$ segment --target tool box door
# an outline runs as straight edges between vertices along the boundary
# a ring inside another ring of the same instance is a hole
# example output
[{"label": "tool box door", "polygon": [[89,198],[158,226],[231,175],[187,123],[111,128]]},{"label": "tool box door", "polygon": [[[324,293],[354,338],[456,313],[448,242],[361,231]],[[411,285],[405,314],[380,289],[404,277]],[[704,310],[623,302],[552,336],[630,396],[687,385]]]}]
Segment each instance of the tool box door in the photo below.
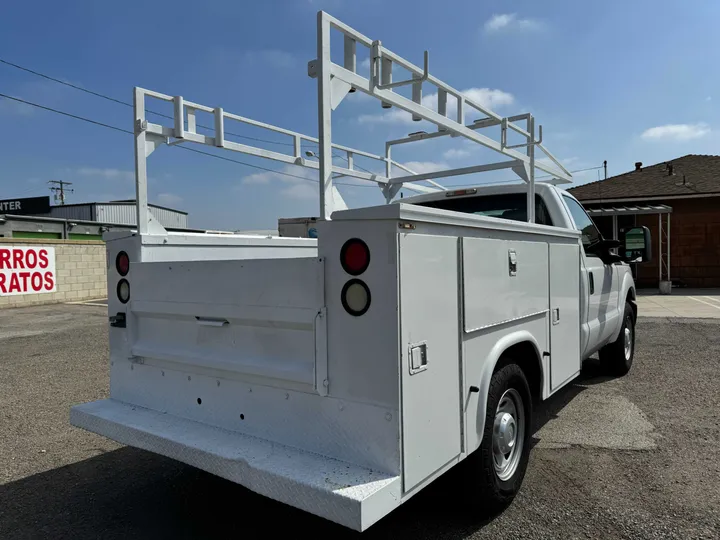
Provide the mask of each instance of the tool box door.
[{"label": "tool box door", "polygon": [[403,233],[400,238],[401,363],[402,435],[404,491],[409,491],[459,455],[461,451],[460,369],[458,307],[458,238]]}]

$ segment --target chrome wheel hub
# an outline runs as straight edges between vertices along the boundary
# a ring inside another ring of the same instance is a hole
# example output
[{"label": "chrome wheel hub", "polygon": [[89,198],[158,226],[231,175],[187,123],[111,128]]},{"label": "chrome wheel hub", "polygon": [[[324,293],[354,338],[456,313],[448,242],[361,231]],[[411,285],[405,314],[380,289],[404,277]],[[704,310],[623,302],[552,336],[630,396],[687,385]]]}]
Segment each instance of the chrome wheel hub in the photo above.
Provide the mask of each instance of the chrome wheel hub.
[{"label": "chrome wheel hub", "polygon": [[519,393],[511,387],[502,396],[497,406],[493,427],[492,447],[495,472],[501,480],[505,481],[512,477],[517,469],[522,455],[526,425],[524,414],[524,406]]},{"label": "chrome wheel hub", "polygon": [[507,454],[510,453],[515,444],[516,426],[515,419],[508,413],[503,413],[496,416],[494,430],[497,435],[494,438],[494,442],[497,447],[497,451],[503,454]]},{"label": "chrome wheel hub", "polygon": [[632,344],[632,330],[629,325],[631,321],[626,321],[626,326],[624,330],[624,347],[625,359],[628,360],[631,358],[633,342]]}]

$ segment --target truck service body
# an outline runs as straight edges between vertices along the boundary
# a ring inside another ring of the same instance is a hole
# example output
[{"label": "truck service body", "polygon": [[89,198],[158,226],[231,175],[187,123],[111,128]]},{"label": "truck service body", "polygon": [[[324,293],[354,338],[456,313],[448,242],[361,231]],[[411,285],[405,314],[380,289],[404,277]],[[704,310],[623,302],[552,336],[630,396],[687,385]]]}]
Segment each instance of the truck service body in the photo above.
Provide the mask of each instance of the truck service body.
[{"label": "truck service body", "polygon": [[[521,485],[529,454],[533,404],[551,396],[579,374],[583,360],[598,351],[613,372],[623,375],[631,366],[634,346],[635,290],[629,266],[611,251],[624,246],[604,241],[576,199],[555,185],[535,182],[520,156],[503,147],[526,183],[449,190],[416,188],[423,194],[395,201],[390,174],[378,181],[391,204],[334,211],[333,164],[327,157],[314,164],[304,162],[296,143],[294,163],[318,168],[321,176],[321,218],[316,222],[318,239],[166,232],[147,210],[145,159],[159,143],[158,136],[221,146],[225,112],[136,88],[136,151],[138,231],[107,233],[110,397],[71,408],[70,423],[121,442],[179,460],[240,484],[256,492],[362,532],[448,470],[462,466],[463,492],[491,506],[509,502]],[[325,31],[331,26],[345,33],[345,67],[350,68],[348,36],[376,51],[379,64],[406,62],[323,12],[318,14],[320,67],[311,64],[310,73],[338,93],[348,89],[332,81],[344,76],[359,89],[433,121],[443,122],[435,112],[403,103],[400,98],[350,71],[329,79]],[[144,120],[144,96],[174,101],[177,122],[173,128],[151,125]],[[217,117],[214,138],[194,134],[189,111],[209,110]],[[345,148],[331,145],[322,112],[320,149]],[[538,145],[529,115],[528,149]],[[649,252],[634,246],[633,257],[647,257]],[[343,173],[364,177],[350,163]],[[429,179],[411,172],[407,182]],[[464,134],[462,125],[449,124],[449,130]]]}]

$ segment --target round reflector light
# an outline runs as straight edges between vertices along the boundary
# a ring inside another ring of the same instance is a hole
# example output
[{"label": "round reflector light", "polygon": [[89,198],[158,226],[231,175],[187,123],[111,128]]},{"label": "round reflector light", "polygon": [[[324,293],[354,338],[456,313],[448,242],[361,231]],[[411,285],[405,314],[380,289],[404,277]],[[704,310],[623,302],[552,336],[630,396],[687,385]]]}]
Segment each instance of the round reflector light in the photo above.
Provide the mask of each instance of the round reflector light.
[{"label": "round reflector light", "polygon": [[130,263],[128,254],[124,251],[120,251],[116,257],[116,268],[119,274],[123,276],[127,275],[129,268]]},{"label": "round reflector light", "polygon": [[371,299],[370,290],[364,282],[358,279],[354,279],[347,282],[343,288],[341,294],[341,299],[344,309],[350,314],[354,316],[360,316],[366,313],[370,307]]},{"label": "round reflector light", "polygon": [[370,252],[366,243],[360,239],[354,238],[347,241],[343,246],[341,250],[340,256],[342,267],[348,274],[356,276],[361,274],[368,268],[370,261]]},{"label": "round reflector light", "polygon": [[117,296],[120,302],[124,304],[128,302],[130,298],[130,287],[129,282],[125,279],[123,279],[118,282],[117,289]]}]

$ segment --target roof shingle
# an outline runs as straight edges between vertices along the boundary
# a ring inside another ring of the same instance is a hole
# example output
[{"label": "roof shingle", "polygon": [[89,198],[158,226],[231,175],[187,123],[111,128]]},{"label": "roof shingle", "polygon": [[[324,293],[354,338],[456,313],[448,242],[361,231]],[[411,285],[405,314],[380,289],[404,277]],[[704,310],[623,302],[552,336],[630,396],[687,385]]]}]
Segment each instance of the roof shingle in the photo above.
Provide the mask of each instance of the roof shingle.
[{"label": "roof shingle", "polygon": [[[643,168],[639,171],[632,171],[603,180],[594,182],[568,189],[578,200],[608,200],[668,196],[672,197],[702,194],[720,194],[720,156],[692,154]],[[672,175],[669,174],[669,166],[672,166]]]}]

